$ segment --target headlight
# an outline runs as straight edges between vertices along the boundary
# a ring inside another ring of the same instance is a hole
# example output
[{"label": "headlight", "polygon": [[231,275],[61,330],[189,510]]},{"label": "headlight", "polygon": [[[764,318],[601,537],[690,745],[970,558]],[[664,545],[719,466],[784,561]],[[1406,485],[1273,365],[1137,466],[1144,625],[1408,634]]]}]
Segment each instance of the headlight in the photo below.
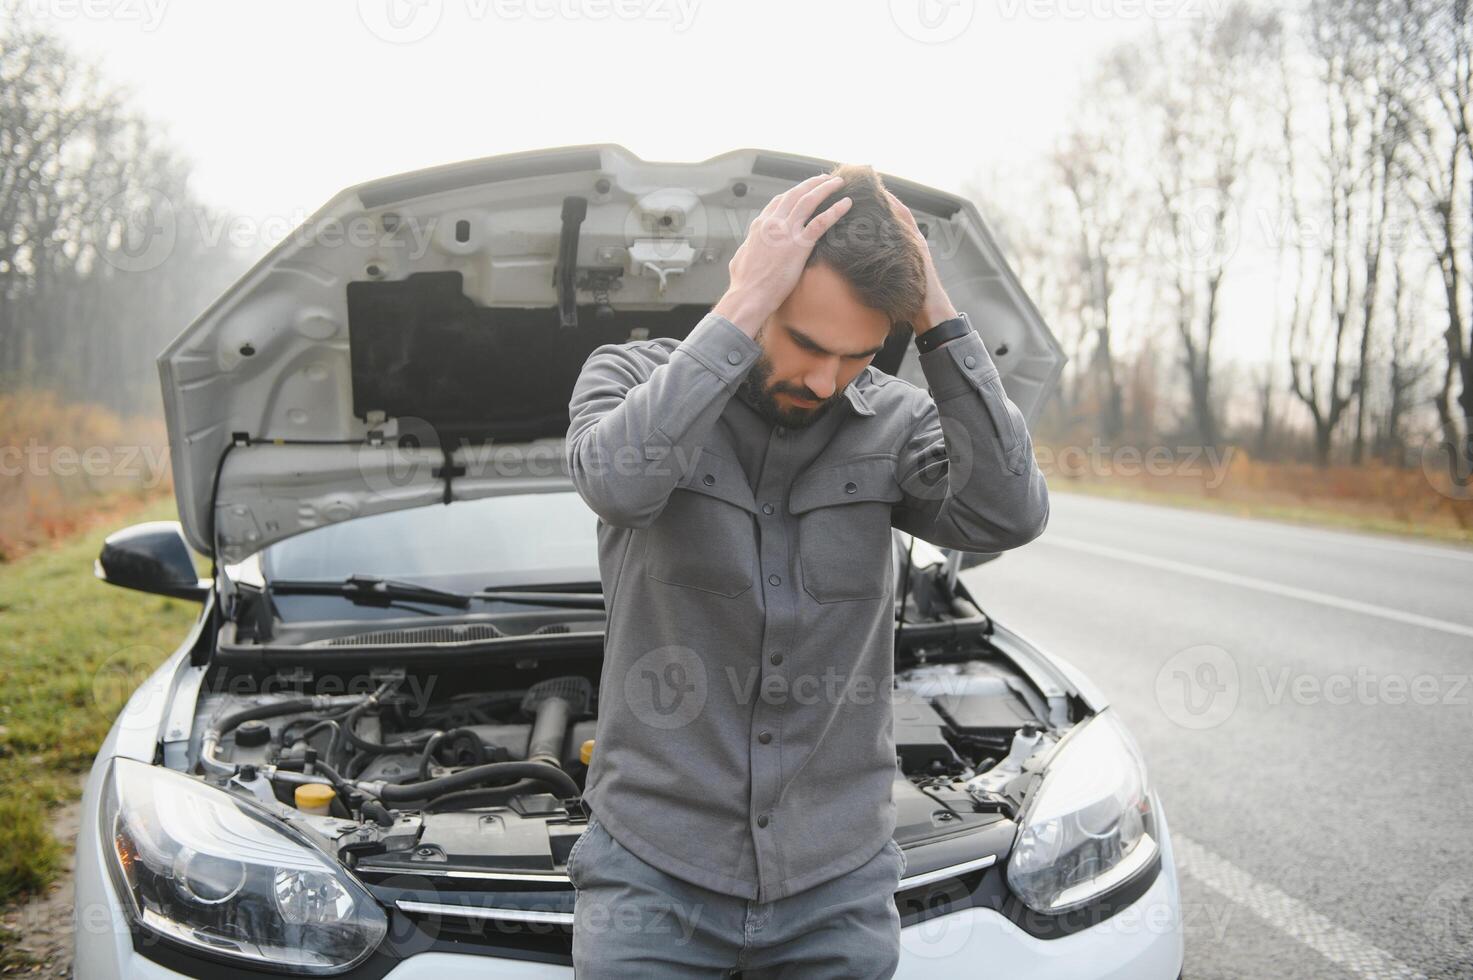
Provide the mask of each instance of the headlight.
[{"label": "headlight", "polygon": [[296,832],[253,804],[174,771],[122,758],[114,760],[108,779],[101,823],[113,879],[135,922],[157,934],[212,955],[242,960],[258,967],[312,974],[344,972],[367,957],[385,934],[386,915],[359,884]]},{"label": "headlight", "polygon": [[1158,852],[1148,794],[1146,770],[1138,748],[1124,726],[1107,710],[1086,722],[1062,743],[1020,819],[1020,833],[1009,861],[1007,877],[1012,890],[1031,910],[1055,915],[1088,904],[1129,879],[1154,860]]}]

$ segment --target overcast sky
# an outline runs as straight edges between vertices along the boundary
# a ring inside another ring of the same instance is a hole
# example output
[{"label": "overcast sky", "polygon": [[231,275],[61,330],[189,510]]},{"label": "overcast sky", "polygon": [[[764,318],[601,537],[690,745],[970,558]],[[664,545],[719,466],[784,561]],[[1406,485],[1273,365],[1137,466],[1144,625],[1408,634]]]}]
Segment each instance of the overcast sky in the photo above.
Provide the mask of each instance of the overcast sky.
[{"label": "overcast sky", "polygon": [[[1216,14],[1221,0],[458,0],[21,0],[82,53],[100,60],[108,77],[132,89],[137,106],[159,121],[193,163],[196,190],[209,204],[261,222],[260,253],[340,190],[364,180],[438,164],[533,148],[604,142],[620,143],[644,159],[701,160],[738,147],[760,147],[864,164],[945,190],[987,198],[986,174],[1030,168],[1062,130],[1097,54],[1134,34]],[[1268,289],[1251,289],[1225,315],[1221,354],[1261,358],[1272,318]]]},{"label": "overcast sky", "polygon": [[986,0],[866,0],[824,3],[763,0],[26,0],[41,17],[137,93],[137,104],[162,122],[195,163],[198,190],[210,203],[263,217],[312,210],[350,183],[409,169],[516,150],[604,141],[620,143],[646,159],[699,160],[737,147],[756,146],[857,162],[953,191],[995,164],[1028,159],[1048,146],[1077,92],[1079,73],[1103,46],[1162,19],[1202,16],[1216,0]]}]

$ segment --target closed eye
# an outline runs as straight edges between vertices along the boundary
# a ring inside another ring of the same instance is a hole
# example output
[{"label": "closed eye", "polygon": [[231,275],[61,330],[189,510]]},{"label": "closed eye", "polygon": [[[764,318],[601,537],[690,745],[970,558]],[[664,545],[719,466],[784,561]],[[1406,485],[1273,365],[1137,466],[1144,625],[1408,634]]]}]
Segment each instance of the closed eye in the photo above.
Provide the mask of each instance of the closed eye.
[{"label": "closed eye", "polygon": [[[793,340],[800,348],[813,353],[825,355],[832,353],[816,343],[794,328],[789,325],[786,329]],[[838,355],[849,360],[868,360],[883,349],[882,345],[871,350]]]}]

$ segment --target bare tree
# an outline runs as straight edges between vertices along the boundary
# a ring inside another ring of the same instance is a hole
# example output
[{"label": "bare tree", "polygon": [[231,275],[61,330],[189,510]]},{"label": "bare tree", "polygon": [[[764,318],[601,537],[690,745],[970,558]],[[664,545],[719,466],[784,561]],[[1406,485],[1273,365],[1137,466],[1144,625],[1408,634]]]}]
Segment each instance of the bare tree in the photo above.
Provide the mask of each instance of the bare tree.
[{"label": "bare tree", "polygon": [[[53,36],[32,21],[20,0],[0,0],[0,381],[5,387],[42,386],[128,412],[157,411],[157,384],[151,357],[241,269],[246,259],[227,243],[209,241],[205,229],[219,226],[188,190],[188,167],[128,105],[125,94],[107,89],[94,66],[77,58]],[[165,224],[167,240],[154,240],[156,227]]]},{"label": "bare tree", "polygon": [[1122,135],[1130,131],[1131,94],[1137,87],[1145,69],[1138,46],[1126,43],[1109,52],[1086,86],[1086,95],[1071,118],[1071,126],[1050,158],[1072,205],[1077,244],[1074,263],[1084,290],[1079,309],[1079,329],[1091,339],[1091,350],[1083,365],[1093,385],[1100,410],[1099,432],[1111,441],[1119,438],[1124,428],[1123,384],[1114,347],[1113,306],[1119,278],[1139,255],[1132,247],[1140,232],[1132,222],[1142,209],[1138,171],[1131,164]]},{"label": "bare tree", "polygon": [[[1398,179],[1395,160],[1402,129],[1387,56],[1376,47],[1368,26],[1376,21],[1375,0],[1353,0],[1361,10],[1322,0],[1310,0],[1304,6],[1303,36],[1309,71],[1322,98],[1319,108],[1323,139],[1306,137],[1298,122],[1293,54],[1283,53],[1282,133],[1286,160],[1284,194],[1291,206],[1298,276],[1289,333],[1290,388],[1312,417],[1315,461],[1322,466],[1329,464],[1336,431],[1350,408],[1355,407],[1353,462],[1360,462],[1364,449],[1366,395],[1382,260],[1393,188]],[[1306,222],[1307,214],[1322,214],[1322,220]],[[1300,170],[1307,157],[1309,181]]]},{"label": "bare tree", "polygon": [[1416,196],[1419,225],[1432,247],[1441,279],[1446,323],[1443,336],[1447,354],[1435,407],[1445,432],[1466,452],[1473,450],[1473,436],[1468,420],[1473,418],[1473,335],[1469,328],[1472,299],[1468,263],[1473,260],[1473,191],[1463,166],[1473,166],[1473,25],[1467,0],[1397,0],[1394,6],[1397,15],[1381,40],[1396,47],[1406,83],[1397,106],[1406,138],[1405,170]]},{"label": "bare tree", "polygon": [[1182,34],[1156,34],[1150,51],[1156,66],[1137,93],[1139,116],[1151,135],[1157,208],[1148,239],[1175,305],[1172,318],[1180,345],[1193,421],[1200,439],[1209,446],[1222,440],[1214,378],[1214,343],[1222,314],[1223,286],[1227,266],[1238,245],[1238,222],[1255,153],[1263,111],[1253,88],[1269,61],[1282,26],[1277,13],[1234,1],[1216,18],[1201,18]]},{"label": "bare tree", "polygon": [[1422,345],[1417,329],[1422,292],[1418,278],[1407,271],[1410,260],[1405,252],[1397,252],[1392,271],[1392,331],[1389,341],[1390,352],[1387,374],[1385,410],[1381,417],[1376,436],[1376,452],[1387,464],[1404,465],[1406,461],[1406,418],[1414,407],[1422,401],[1421,392],[1437,368],[1437,357]]}]

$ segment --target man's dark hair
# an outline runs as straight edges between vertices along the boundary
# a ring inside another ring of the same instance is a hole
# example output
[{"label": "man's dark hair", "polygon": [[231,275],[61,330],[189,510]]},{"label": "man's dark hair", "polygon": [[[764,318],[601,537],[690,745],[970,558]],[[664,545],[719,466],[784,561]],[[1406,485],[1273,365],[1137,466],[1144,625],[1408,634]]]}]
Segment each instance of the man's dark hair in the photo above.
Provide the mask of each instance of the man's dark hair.
[{"label": "man's dark hair", "polygon": [[889,315],[892,336],[908,331],[910,318],[918,312],[925,299],[925,261],[883,192],[880,176],[869,164],[839,164],[829,172],[843,178],[842,184],[820,203],[814,214],[820,213],[845,196],[853,198],[848,212],[817,241],[805,265],[810,266],[823,261],[855,289],[860,303]]}]

